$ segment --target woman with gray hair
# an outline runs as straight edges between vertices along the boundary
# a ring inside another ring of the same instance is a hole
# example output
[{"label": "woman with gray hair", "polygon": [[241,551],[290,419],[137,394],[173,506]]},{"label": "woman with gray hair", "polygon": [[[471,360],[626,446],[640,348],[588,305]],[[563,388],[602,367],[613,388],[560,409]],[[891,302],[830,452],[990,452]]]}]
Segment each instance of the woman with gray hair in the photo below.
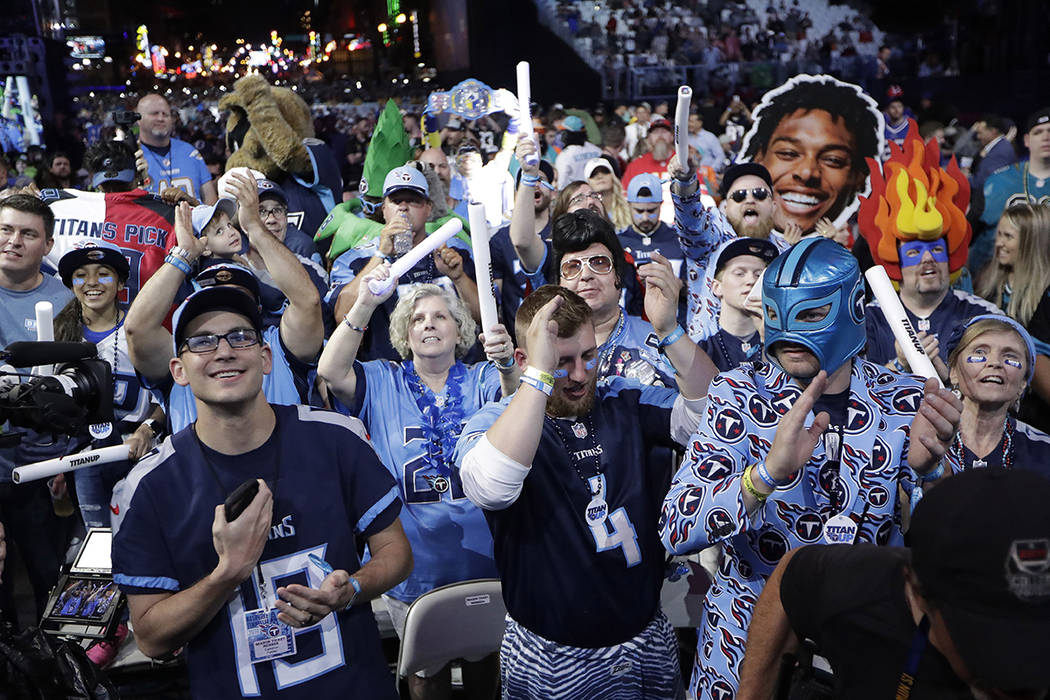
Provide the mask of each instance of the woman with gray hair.
[{"label": "woman with gray hair", "polygon": [[950,352],[948,362],[952,387],[962,398],[963,409],[960,427],[947,457],[955,471],[988,467],[1029,469],[1050,476],[1050,436],[1010,416],[1027,389],[1034,375],[1035,346],[1027,331],[1015,319],[997,314],[975,316],[955,332],[949,342]]},{"label": "woman with gray hair", "polygon": [[[396,630],[402,636],[407,608],[418,596],[442,585],[465,580],[496,577],[491,536],[482,512],[464,496],[453,453],[463,425],[482,405],[513,393],[519,380],[512,341],[502,324],[481,337],[489,361],[468,366],[460,360],[474,344],[476,325],[460,298],[433,283],[417,285],[401,296],[390,318],[389,333],[392,346],[404,359],[400,363],[383,360],[361,362],[356,360],[364,331],[375,309],[391,296],[397,284],[381,296],[371,293],[368,282],[389,278],[389,263],[370,272],[360,284],[356,302],[333,333],[319,360],[318,371],[327,384],[333,409],[362,419],[377,453],[397,481],[404,506],[400,519],[413,550],[415,567],[408,579],[384,595]],[[427,669],[408,679],[413,699],[450,693],[451,675],[447,666]],[[498,674],[495,654],[475,664],[464,662],[464,678],[475,679],[484,694],[490,686],[494,694]]]}]

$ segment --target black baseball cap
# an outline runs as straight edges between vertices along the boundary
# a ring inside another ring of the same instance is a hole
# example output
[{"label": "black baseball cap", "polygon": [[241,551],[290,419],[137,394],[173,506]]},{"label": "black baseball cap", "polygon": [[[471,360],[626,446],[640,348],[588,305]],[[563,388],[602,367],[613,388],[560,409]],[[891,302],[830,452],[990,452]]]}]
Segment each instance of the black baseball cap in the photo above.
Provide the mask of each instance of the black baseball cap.
[{"label": "black baseball cap", "polygon": [[743,237],[734,240],[724,246],[719,254],[716,262],[715,275],[719,272],[734,258],[748,255],[760,258],[768,265],[779,255],[779,251],[775,245],[768,240],[748,237]]},{"label": "black baseball cap", "polygon": [[1050,106],[1037,111],[1028,117],[1025,133],[1029,132],[1035,127],[1042,124],[1050,122]]},{"label": "black baseball cap", "polygon": [[951,639],[970,672],[983,683],[1006,689],[1044,688],[1050,684],[1050,564],[1050,479],[1032,470],[1044,466],[1016,464],[1013,469],[974,469],[952,476],[932,489],[916,506],[909,530],[912,552],[912,566],[921,584],[922,593],[944,617]]},{"label": "black baseball cap", "polygon": [[122,282],[126,282],[129,275],[130,267],[127,259],[119,247],[106,241],[86,239],[79,242],[61,257],[58,266],[59,274],[65,286],[72,288],[72,275],[80,267],[86,264],[94,263],[107,265],[116,271]]},{"label": "black baseball cap", "polygon": [[261,336],[263,328],[260,306],[243,288],[227,285],[220,285],[205,288],[191,294],[176,310],[172,320],[174,353],[178,355],[186,336],[186,330],[191,321],[202,314],[215,311],[228,311],[248,318],[254,328]]},{"label": "black baseball cap", "polygon": [[257,277],[247,268],[235,263],[225,262],[217,262],[210,265],[200,272],[193,280],[194,289],[200,289],[223,285],[238,285],[248,291],[260,304],[261,294],[261,288]]},{"label": "black baseball cap", "polygon": [[720,198],[725,199],[729,192],[734,182],[741,177],[748,175],[753,175],[758,177],[764,181],[772,191],[772,179],[768,169],[759,163],[749,162],[737,163],[728,167],[722,177],[719,190]]}]

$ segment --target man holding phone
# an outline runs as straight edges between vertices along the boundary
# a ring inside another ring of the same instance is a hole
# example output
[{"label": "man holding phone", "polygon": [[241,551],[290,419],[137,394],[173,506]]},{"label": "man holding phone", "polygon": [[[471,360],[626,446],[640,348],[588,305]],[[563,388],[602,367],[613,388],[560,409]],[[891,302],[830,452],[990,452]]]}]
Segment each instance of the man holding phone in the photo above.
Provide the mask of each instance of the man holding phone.
[{"label": "man holding phone", "polygon": [[[164,656],[187,644],[192,697],[268,697],[297,698],[331,697],[351,686],[363,697],[395,698],[394,684],[384,660],[368,600],[403,580],[412,568],[412,555],[398,518],[401,505],[394,482],[367,443],[359,421],[309,407],[269,405],[262,391],[262,377],[271,370],[271,349],[262,342],[262,322],[256,301],[239,288],[222,285],[203,289],[187,298],[173,317],[173,348],[170,370],[176,383],[192,387],[199,421],[172,436],[142,460],[136,491],[113,543],[114,579],[127,596],[137,643],[148,657]],[[258,490],[241,514],[222,504],[246,478],[258,477]],[[355,549],[356,536],[368,542],[371,558],[363,566]]]}]

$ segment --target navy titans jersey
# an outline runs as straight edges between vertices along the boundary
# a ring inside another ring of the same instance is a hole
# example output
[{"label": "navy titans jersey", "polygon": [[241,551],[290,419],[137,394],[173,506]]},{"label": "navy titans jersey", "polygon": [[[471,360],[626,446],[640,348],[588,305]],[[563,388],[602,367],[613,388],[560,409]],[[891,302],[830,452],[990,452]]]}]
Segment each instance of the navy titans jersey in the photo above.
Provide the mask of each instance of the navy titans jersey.
[{"label": "navy titans jersey", "polygon": [[[428,422],[418,406],[415,393],[401,364],[381,360],[355,364],[356,393],[353,407],[345,407],[333,396],[333,409],[361,418],[379,456],[398,484],[405,507],[402,513],[402,524],[413,549],[414,568],[408,579],[387,592],[395,598],[408,603],[436,587],[463,580],[496,577],[491,536],[480,509],[465,497],[457,470],[444,476],[429,455],[427,431]],[[490,362],[467,366],[461,388],[463,421],[487,403],[500,397],[500,374]],[[456,426],[457,434],[463,423]]]},{"label": "navy titans jersey", "polygon": [[[560,644],[590,648],[617,645],[641,633],[657,612],[666,554],[657,531],[660,507],[669,485],[666,470],[649,470],[645,456],[654,445],[674,446],[670,433],[671,408],[678,394],[675,390],[641,385],[616,377],[600,384],[590,418],[557,421],[546,417],[538,450],[517,500],[504,510],[484,512],[493,536],[496,561],[509,615],[532,632]],[[486,406],[467,422],[457,450],[457,463],[504,410],[507,401]],[[595,476],[596,458],[605,477],[608,519],[597,527],[587,524],[585,515],[592,493],[585,479]]]},{"label": "navy titans jersey", "polygon": [[[210,532],[215,509],[241,482],[253,477],[265,478],[274,494],[273,524],[259,564],[271,598],[278,587],[294,582],[319,588],[324,574],[307,559],[311,553],[353,574],[360,566],[354,538],[374,535],[394,522],[401,507],[396,485],[360,432],[360,423],[333,412],[307,407],[273,406],[277,419],[274,431],[265,444],[242,455],[223,455],[201,445],[191,428],[177,433],[145,457],[133,471],[140,481],[112,545],[114,581],[128,594],[174,593],[189,589],[219,563]],[[296,631],[297,654],[273,662],[249,663],[242,613],[260,607],[260,591],[254,574],[240,585],[237,593],[188,644],[187,661],[193,698],[223,698],[254,696],[313,699],[343,697],[349,687],[361,698],[396,698],[393,679],[385,663],[370,605],[362,605],[324,617],[318,624]]]},{"label": "navy titans jersey", "polygon": [[756,331],[748,338],[740,338],[729,333],[720,327],[716,333],[697,342],[698,346],[708,355],[720,372],[728,371],[737,367],[744,362],[758,361],[762,359],[762,344],[760,334]]},{"label": "navy titans jersey", "polygon": [[313,168],[312,179],[301,179],[290,175],[281,180],[280,185],[288,199],[288,222],[311,236],[316,233],[327,215],[336,205],[335,197],[342,194],[342,181],[338,163],[330,148],[322,141],[315,139],[304,139],[303,144],[308,150]]},{"label": "navy titans jersey", "polygon": [[956,473],[967,469],[978,468],[999,468],[1003,467],[1033,471],[1050,478],[1050,435],[1010,417],[1007,424],[1010,431],[1009,441],[1001,440],[989,454],[979,457],[966,447],[957,436],[952,448],[958,460],[952,465]]},{"label": "navy titans jersey", "polygon": [[[949,350],[947,341],[951,336],[954,329],[964,324],[971,318],[978,315],[992,313],[1003,314],[999,308],[982,298],[959,290],[949,289],[943,300],[927,318],[919,318],[905,306],[905,310],[914,329],[918,332],[924,331],[935,336],[941,341],[939,352],[942,359],[947,363]],[[868,361],[883,365],[893,360],[897,356],[894,347],[894,335],[877,301],[868,303],[865,310],[867,340],[866,357]]]}]

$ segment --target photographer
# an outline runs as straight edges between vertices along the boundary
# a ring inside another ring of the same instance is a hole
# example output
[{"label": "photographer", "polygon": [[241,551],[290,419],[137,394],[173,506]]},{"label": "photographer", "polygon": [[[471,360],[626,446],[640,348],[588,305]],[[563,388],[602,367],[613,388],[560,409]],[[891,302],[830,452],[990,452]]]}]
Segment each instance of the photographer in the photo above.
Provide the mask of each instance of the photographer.
[{"label": "photographer", "polygon": [[[34,196],[19,194],[0,200],[0,346],[7,347],[11,342],[36,340],[35,303],[47,301],[60,310],[73,296],[58,279],[40,273],[41,262],[53,245],[54,216],[46,204]],[[42,615],[49,590],[59,576],[60,553],[64,546],[60,522],[54,513],[48,488],[43,481],[14,486],[10,471],[16,466],[66,454],[69,441],[29,432],[16,446],[0,448],[0,520],[7,528],[9,538],[16,544],[27,570],[34,593],[38,618]],[[0,587],[0,604],[4,619],[18,625],[13,604],[13,577],[7,576]]]},{"label": "photographer", "polygon": [[911,550],[866,544],[801,547],[788,553],[774,571],[755,606],[737,700],[770,698],[781,654],[795,648],[803,637],[814,640],[835,671],[835,697],[862,698],[958,698],[1044,698],[1050,683],[1050,576],[1047,572],[1049,561],[1050,515],[1045,506],[1050,496],[1050,485],[1044,477],[1028,470],[976,469],[951,477],[931,491],[916,507],[910,527]]}]

